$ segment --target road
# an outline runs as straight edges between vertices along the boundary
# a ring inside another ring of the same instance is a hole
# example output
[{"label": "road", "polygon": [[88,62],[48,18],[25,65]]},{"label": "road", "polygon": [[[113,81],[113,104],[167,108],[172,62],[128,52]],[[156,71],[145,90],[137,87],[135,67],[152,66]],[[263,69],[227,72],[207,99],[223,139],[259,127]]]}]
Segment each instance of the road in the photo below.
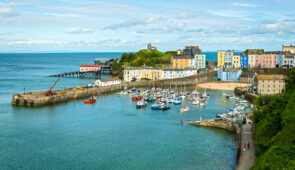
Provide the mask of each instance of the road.
[{"label": "road", "polygon": [[[254,135],[252,131],[252,124],[243,124],[241,128],[241,151],[238,164],[236,168],[236,170],[246,170],[250,169],[250,168],[253,164],[255,160],[255,148],[254,144],[253,135]],[[250,143],[250,148],[243,151],[243,146],[246,142],[246,145],[249,141]]]}]

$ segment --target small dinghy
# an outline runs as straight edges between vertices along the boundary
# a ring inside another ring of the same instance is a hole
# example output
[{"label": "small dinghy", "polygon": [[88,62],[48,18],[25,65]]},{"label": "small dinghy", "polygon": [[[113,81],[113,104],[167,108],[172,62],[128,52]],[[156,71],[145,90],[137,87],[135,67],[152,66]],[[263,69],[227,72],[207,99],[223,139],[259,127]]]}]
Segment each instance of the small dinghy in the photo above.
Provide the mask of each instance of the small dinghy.
[{"label": "small dinghy", "polygon": [[96,97],[92,96],[94,97],[92,97],[88,100],[84,100],[84,104],[91,104],[96,103]]}]

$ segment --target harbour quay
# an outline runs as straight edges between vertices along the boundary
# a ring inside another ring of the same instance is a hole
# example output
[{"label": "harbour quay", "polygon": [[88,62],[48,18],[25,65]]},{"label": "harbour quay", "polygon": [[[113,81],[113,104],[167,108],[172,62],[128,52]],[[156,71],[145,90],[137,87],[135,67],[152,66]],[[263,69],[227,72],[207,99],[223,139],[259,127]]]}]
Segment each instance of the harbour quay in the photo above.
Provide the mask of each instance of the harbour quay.
[{"label": "harbour quay", "polygon": [[217,75],[216,71],[206,73],[202,73],[195,75],[187,77],[173,79],[161,80],[157,80],[130,82],[125,82],[118,84],[105,86],[91,87],[81,87],[81,86],[56,90],[54,90],[54,95],[45,95],[49,91],[31,92],[21,93],[17,94],[13,94],[12,100],[11,104],[15,106],[39,107],[68,101],[83,98],[94,96],[102,94],[110,93],[128,88],[137,87],[170,87],[168,86],[180,87],[191,86],[200,83],[212,82]]}]

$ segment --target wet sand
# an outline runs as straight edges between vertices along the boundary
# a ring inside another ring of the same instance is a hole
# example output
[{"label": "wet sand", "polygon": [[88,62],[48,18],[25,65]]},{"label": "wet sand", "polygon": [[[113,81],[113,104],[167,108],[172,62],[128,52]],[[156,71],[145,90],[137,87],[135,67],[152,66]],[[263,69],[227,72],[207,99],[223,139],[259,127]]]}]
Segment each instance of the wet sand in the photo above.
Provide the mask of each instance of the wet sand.
[{"label": "wet sand", "polygon": [[237,87],[244,87],[251,86],[251,84],[248,84],[236,82],[209,82],[211,83],[207,83],[197,84],[196,87],[198,88],[202,88],[218,90],[233,90]]}]

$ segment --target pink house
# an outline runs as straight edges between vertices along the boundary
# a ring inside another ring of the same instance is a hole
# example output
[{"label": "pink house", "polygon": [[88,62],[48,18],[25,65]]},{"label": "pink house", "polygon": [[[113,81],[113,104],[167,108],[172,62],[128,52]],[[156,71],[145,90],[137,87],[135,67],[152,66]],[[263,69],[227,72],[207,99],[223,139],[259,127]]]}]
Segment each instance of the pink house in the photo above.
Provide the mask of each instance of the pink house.
[{"label": "pink house", "polygon": [[278,55],[274,54],[264,54],[262,55],[261,56],[261,67],[264,68],[276,68],[276,67],[278,63]]},{"label": "pink house", "polygon": [[260,68],[262,67],[262,55],[255,55],[255,67]]},{"label": "pink house", "polygon": [[256,66],[256,56],[258,55],[250,55],[249,54],[248,61],[249,68],[255,68]]}]

